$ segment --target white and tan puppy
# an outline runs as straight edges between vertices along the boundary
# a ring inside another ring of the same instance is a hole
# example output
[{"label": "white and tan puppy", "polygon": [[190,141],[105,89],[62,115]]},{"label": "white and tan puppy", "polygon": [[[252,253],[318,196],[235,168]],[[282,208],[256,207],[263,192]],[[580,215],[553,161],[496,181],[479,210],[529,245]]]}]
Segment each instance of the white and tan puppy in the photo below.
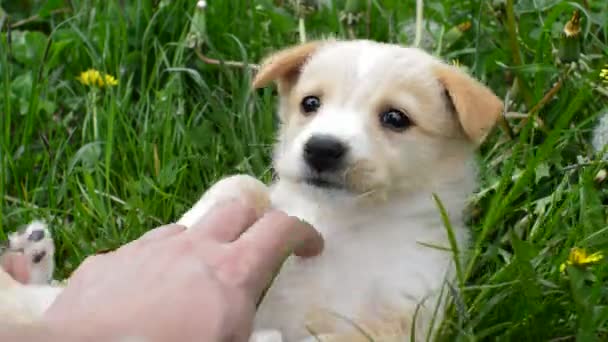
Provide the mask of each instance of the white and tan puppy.
[{"label": "white and tan puppy", "polygon": [[439,300],[446,281],[453,281],[455,276],[454,256],[433,194],[437,194],[448,212],[460,250],[466,250],[469,234],[463,222],[463,212],[468,198],[475,189],[475,151],[501,114],[503,104],[491,91],[461,71],[418,49],[367,41],[314,41],[285,49],[269,57],[262,65],[253,82],[255,89],[274,82],[278,85],[281,126],[274,153],[274,165],[278,178],[269,188],[252,177],[240,175],[227,178],[214,185],[179,222],[191,227],[217,201],[244,196],[257,197],[260,211],[269,205],[310,222],[325,237],[325,249],[321,256],[310,259],[290,258],[279,273],[260,306],[256,317],[253,341],[300,341],[315,335],[325,341],[406,341],[415,329],[417,341],[426,340],[427,332],[441,321],[445,302]]}]

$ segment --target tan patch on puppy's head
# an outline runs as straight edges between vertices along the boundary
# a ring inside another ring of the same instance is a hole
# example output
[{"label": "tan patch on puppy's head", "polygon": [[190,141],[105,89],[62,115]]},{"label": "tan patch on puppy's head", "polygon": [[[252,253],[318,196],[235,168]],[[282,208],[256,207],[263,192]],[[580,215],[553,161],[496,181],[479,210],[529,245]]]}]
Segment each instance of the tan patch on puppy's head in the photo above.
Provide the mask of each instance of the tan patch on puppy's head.
[{"label": "tan patch on puppy's head", "polygon": [[439,81],[445,87],[456,112],[461,126],[468,138],[476,144],[480,144],[495,125],[503,109],[503,102],[490,90],[476,80],[454,67],[446,65],[435,67],[435,72]]}]

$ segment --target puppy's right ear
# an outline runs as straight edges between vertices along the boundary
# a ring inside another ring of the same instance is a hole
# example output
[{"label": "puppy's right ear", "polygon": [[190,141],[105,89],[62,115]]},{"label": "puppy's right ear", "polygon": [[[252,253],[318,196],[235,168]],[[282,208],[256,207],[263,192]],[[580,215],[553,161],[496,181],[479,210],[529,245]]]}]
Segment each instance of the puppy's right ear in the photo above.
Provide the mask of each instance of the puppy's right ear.
[{"label": "puppy's right ear", "polygon": [[305,64],[307,60],[319,47],[322,43],[319,41],[313,41],[305,43],[287,48],[279,51],[271,55],[264,60],[252,83],[254,89],[265,87],[272,81],[276,81],[280,92],[285,92],[293,85],[299,76],[301,67]]},{"label": "puppy's right ear", "polygon": [[498,121],[502,113],[503,107],[503,102],[490,89],[456,67],[444,65],[435,69],[436,76],[445,89],[452,106],[456,113],[459,121],[467,137],[477,145],[481,144],[486,136]]}]

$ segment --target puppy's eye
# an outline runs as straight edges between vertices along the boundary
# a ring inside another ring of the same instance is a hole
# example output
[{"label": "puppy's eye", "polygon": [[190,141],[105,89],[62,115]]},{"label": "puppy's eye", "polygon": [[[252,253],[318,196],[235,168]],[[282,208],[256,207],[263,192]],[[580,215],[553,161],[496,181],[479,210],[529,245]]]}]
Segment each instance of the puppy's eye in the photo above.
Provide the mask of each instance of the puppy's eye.
[{"label": "puppy's eye", "polygon": [[307,114],[312,113],[317,111],[321,104],[321,102],[319,98],[315,96],[307,96],[302,99],[301,103],[302,111]]},{"label": "puppy's eye", "polygon": [[412,123],[411,120],[401,111],[394,109],[390,109],[385,111],[380,114],[380,121],[383,126],[396,131],[403,131],[413,124]]}]

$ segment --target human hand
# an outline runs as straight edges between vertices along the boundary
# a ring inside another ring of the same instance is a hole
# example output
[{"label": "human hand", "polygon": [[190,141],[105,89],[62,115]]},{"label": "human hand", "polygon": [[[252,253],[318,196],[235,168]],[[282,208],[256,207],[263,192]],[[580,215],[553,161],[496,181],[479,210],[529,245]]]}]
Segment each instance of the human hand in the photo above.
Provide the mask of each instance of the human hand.
[{"label": "human hand", "polygon": [[87,258],[71,277],[65,289],[46,313],[45,322],[49,328],[97,338],[142,337],[152,341],[247,341],[251,332],[256,303],[286,257],[293,253],[302,256],[314,256],[321,252],[323,245],[320,235],[306,223],[278,211],[268,212],[258,220],[254,210],[241,202],[232,202],[211,211],[193,229],[185,230],[182,226],[170,225],[150,231],[140,238],[110,253]]}]

